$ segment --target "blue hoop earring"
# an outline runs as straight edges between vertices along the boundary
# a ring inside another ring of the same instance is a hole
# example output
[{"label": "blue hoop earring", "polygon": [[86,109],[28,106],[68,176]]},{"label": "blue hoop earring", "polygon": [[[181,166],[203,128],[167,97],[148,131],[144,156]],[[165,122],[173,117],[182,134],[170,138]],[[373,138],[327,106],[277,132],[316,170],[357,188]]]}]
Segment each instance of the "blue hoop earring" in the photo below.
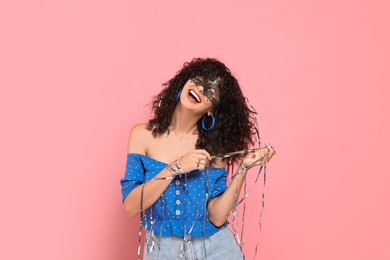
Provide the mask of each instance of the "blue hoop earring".
[{"label": "blue hoop earring", "polygon": [[202,121],[202,126],[203,130],[208,131],[212,129],[213,129],[214,125],[215,125],[215,121],[216,121],[214,116],[211,113],[211,117],[210,115],[212,122],[212,123],[210,127],[206,128],[205,125],[206,114],[205,116],[204,114]]},{"label": "blue hoop earring", "polygon": [[176,101],[179,101],[181,93],[182,93],[182,89],[181,88],[176,97]]}]

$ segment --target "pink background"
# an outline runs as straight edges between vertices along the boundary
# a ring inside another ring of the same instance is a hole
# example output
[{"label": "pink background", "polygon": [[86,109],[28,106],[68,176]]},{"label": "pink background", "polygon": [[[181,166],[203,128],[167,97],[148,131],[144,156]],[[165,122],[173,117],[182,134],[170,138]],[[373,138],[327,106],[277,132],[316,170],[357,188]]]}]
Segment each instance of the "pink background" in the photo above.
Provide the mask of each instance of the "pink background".
[{"label": "pink background", "polygon": [[389,176],[390,30],[388,1],[361,0],[295,1],[184,1],[143,1],[67,0],[39,1],[2,1],[0,5],[0,47],[1,179],[1,245],[0,259],[42,259],[75,260],[132,259],[136,257],[138,218],[129,218],[122,208],[119,180],[124,175],[128,133],[134,123],[148,120],[150,99],[161,90],[161,83],[169,79],[180,67],[183,62],[197,56],[219,58],[227,64],[238,78],[245,94],[258,111],[262,138],[275,146],[278,153],[269,164],[262,232],[258,233],[257,223],[261,186],[248,198],[247,228],[244,239],[248,259],[252,259],[254,244],[260,240],[261,246],[256,259],[297,259],[301,260],[346,259],[390,259],[389,246]]}]

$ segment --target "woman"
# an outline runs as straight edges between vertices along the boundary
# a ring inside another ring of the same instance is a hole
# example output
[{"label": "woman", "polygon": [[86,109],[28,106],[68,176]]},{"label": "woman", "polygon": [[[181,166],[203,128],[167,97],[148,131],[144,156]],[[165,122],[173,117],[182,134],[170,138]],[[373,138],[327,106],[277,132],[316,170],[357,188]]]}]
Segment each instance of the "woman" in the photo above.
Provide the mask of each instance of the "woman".
[{"label": "woman", "polygon": [[[135,216],[141,213],[142,224],[148,231],[144,252],[144,259],[242,259],[242,254],[227,226],[227,218],[235,206],[244,180],[249,169],[268,162],[275,152],[272,146],[252,150],[244,156],[244,153],[237,153],[230,156],[223,153],[247,150],[254,143],[253,134],[256,130],[244,97],[237,81],[226,66],[218,60],[197,58],[185,64],[175,77],[164,84],[165,88],[153,101],[152,109],[154,116],[149,122],[134,126],[129,135],[127,166],[125,176],[121,181],[124,206],[129,215]],[[239,167],[228,187],[226,183],[227,175],[226,166],[239,162]]]}]

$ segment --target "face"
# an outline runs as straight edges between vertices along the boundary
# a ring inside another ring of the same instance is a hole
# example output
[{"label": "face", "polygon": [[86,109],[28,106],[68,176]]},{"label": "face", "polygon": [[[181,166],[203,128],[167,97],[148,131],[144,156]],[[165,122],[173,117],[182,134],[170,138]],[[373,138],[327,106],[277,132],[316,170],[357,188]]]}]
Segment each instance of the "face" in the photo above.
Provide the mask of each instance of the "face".
[{"label": "face", "polygon": [[202,91],[203,95],[207,97],[208,100],[212,103],[214,107],[217,107],[219,103],[220,88],[221,80],[220,78],[213,80],[208,79],[210,78],[196,77],[189,80],[197,86],[198,87],[202,86]]},{"label": "face", "polygon": [[201,77],[197,77],[188,80],[184,86],[182,91],[181,98],[182,104],[186,104],[190,105],[200,111],[204,112],[208,112],[214,109],[218,106],[219,101],[220,85],[221,80],[219,78],[216,80],[210,80],[206,78]]}]

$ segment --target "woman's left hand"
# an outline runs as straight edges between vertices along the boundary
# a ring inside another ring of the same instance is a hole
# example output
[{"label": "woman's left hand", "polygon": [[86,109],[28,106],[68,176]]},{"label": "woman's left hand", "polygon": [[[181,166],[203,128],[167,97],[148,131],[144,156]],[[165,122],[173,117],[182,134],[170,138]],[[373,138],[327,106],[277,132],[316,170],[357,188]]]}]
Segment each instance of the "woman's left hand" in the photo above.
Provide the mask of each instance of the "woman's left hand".
[{"label": "woman's left hand", "polygon": [[273,155],[277,154],[275,150],[269,143],[265,143],[266,147],[261,148],[257,149],[254,151],[245,156],[242,162],[241,161],[241,166],[247,168],[245,169],[249,169],[255,166],[268,164],[267,163],[269,162]]}]

